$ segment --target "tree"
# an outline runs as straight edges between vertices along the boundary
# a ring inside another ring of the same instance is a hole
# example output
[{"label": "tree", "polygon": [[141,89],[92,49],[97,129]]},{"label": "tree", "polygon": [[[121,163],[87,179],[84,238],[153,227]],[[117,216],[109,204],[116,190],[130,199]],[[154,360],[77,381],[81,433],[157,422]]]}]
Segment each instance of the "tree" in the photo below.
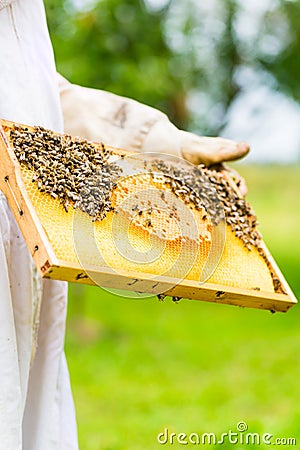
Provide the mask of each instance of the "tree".
[{"label": "tree", "polygon": [[241,92],[249,88],[249,72],[258,84],[267,84],[274,89],[279,89],[298,101],[300,100],[300,51],[300,0],[284,0],[266,3],[246,2],[239,0],[213,0],[207,3],[194,0],[165,0],[159,8],[151,8],[151,0],[97,0],[87,3],[85,7],[76,8],[73,0],[46,0],[49,27],[53,42],[59,71],[75,83],[103,89],[133,98],[162,110],[180,127],[204,134],[216,135],[220,133],[226,124],[228,111]]},{"label": "tree", "polygon": [[177,122],[184,122],[181,104],[177,111],[176,105],[180,100],[183,89],[183,83],[177,72],[173,72],[169,69],[170,61],[173,55],[166,38],[163,25],[168,12],[169,4],[158,10],[147,9],[143,0],[138,0],[134,2],[130,0],[104,0],[96,2],[90,9],[77,11],[68,0],[47,0],[46,4],[50,31],[55,51],[58,69],[64,75],[75,83],[103,89],[133,98],[166,111]]},{"label": "tree", "polygon": [[[267,71],[272,76],[276,82],[275,87],[284,92],[295,100],[300,102],[300,5],[300,0],[293,1],[281,0],[277,8],[265,12],[263,20],[264,24],[264,31],[261,36],[258,54],[258,59],[263,69]],[[270,44],[266,45],[266,40]]]}]

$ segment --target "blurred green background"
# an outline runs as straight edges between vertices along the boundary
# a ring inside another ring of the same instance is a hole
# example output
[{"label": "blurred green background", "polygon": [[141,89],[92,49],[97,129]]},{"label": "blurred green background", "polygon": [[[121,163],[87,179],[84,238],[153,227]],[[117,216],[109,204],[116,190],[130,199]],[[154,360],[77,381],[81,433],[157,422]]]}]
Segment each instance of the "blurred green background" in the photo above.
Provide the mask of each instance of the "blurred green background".
[{"label": "blurred green background", "polygon": [[[299,238],[300,216],[299,196],[300,184],[300,140],[286,131],[289,123],[298,119],[300,94],[300,1],[252,1],[250,6],[236,0],[215,0],[210,2],[184,1],[101,0],[97,1],[45,0],[48,21],[59,71],[73,82],[110,91],[137,99],[165,111],[178,126],[203,134],[228,136],[234,108],[241,114],[250,102],[242,100],[257,97],[259,89],[267,90],[271,104],[279,95],[289,106],[281,112],[279,125],[268,121],[272,111],[264,115],[257,129],[252,125],[265,106],[263,95],[249,114],[249,135],[260,136],[259,130],[264,129],[268,135],[277,135],[272,147],[261,138],[259,147],[253,149],[254,156],[235,166],[246,179],[249,190],[248,198],[256,211],[264,238],[295,293],[300,299],[300,245]],[[155,299],[132,300],[114,296],[99,288],[71,285],[66,346],[77,413],[81,450],[123,450],[158,449],[157,434],[167,427],[172,432],[198,433],[235,431],[237,422],[246,421],[249,432],[271,433],[276,437],[295,437],[300,446],[300,362],[299,358],[300,334],[298,306],[286,314],[266,312],[183,300],[176,305],[170,301],[159,302]],[[265,448],[253,445],[240,445],[233,448]],[[232,448],[232,443],[221,447]]]}]

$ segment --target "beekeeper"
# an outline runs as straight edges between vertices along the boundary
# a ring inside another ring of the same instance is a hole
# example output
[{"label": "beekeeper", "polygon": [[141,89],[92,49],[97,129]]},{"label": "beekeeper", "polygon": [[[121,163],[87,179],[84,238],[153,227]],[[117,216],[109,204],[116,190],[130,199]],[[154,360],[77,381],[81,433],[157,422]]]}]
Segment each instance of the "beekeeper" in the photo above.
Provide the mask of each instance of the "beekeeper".
[{"label": "beekeeper", "polygon": [[[0,191],[0,448],[7,450],[73,450],[78,448],[75,414],[64,350],[64,342],[67,296],[67,284],[59,281],[41,280],[3,194]],[[77,87],[57,76],[51,43],[49,38],[42,0],[0,0],[0,118],[32,125],[40,125],[62,133],[64,129],[59,84],[65,117],[65,127],[68,132],[136,151],[174,152],[195,163],[228,160],[243,156],[249,150],[246,144],[239,145],[230,141],[199,137],[179,130],[170,123],[165,115],[139,103],[104,92]]]}]

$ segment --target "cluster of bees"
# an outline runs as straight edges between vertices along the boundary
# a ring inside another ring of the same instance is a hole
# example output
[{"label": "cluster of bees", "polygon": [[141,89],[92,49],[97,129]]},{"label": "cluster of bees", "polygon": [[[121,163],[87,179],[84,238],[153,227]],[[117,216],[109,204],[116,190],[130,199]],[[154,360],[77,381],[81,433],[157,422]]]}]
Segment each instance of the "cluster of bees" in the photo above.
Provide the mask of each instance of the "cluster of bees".
[{"label": "cluster of bees", "polygon": [[187,204],[192,204],[197,210],[204,209],[207,215],[202,216],[204,220],[209,217],[213,225],[218,225],[220,221],[225,220],[237,237],[243,241],[245,247],[250,251],[253,246],[260,248],[261,236],[257,229],[257,221],[254,212],[249,204],[242,198],[240,198],[238,194],[220,172],[202,165],[195,167],[188,165],[176,166],[166,161],[157,160],[147,164],[150,170],[162,172],[166,179],[166,184],[176,196],[181,198]]},{"label": "cluster of bees", "polygon": [[[111,201],[111,192],[116,188],[118,179],[121,175],[122,169],[115,163],[109,160],[113,152],[102,144],[100,149],[88,141],[60,135],[38,126],[31,132],[25,127],[16,127],[10,131],[10,138],[19,162],[34,172],[32,181],[36,183],[39,190],[59,199],[67,211],[70,205],[87,213],[95,220],[102,220],[112,208]],[[181,198],[186,204],[193,204],[196,209],[204,209],[207,215],[202,216],[204,220],[209,217],[213,225],[217,225],[221,220],[225,220],[231,227],[236,236],[240,238],[250,251],[251,245],[258,247],[262,238],[256,228],[257,223],[253,211],[248,203],[239,197],[226,179],[218,171],[207,168],[203,165],[196,167],[189,165],[176,166],[170,162],[158,159],[143,162],[151,175],[155,172],[163,173],[165,180],[165,184],[176,196]]]},{"label": "cluster of bees", "polygon": [[[90,215],[93,221],[104,219],[109,211],[113,210],[111,202],[111,195],[117,184],[118,178],[122,176],[122,169],[111,158],[113,152],[102,144],[100,147],[85,140],[60,135],[38,126],[31,131],[27,127],[15,126],[10,132],[10,139],[19,162],[33,172],[32,181],[36,183],[39,190],[59,199],[67,212],[70,206],[77,208]],[[164,176],[165,184],[173,193],[187,204],[192,204],[195,209],[205,209],[203,220],[210,219],[213,225],[217,225],[224,220],[249,251],[255,246],[267,262],[264,251],[261,247],[261,234],[256,230],[257,224],[255,215],[249,204],[241,197],[237,193],[231,185],[219,171],[203,166],[179,165],[165,160],[156,159],[143,162],[146,169],[152,174],[159,172]],[[151,219],[149,215],[146,222],[151,226]],[[176,296],[175,301],[180,300]]]},{"label": "cluster of bees", "polygon": [[[70,205],[87,213],[95,220],[102,220],[113,208],[111,202],[111,192],[116,188],[118,179],[121,175],[122,169],[115,163],[110,160],[112,151],[103,145],[99,148],[86,140],[75,139],[70,136],[62,136],[38,126],[31,132],[25,127],[16,127],[10,131],[10,138],[19,162],[34,171],[32,181],[36,183],[39,190],[59,199],[67,212]],[[204,221],[208,216],[214,226],[219,224],[221,220],[225,220],[237,237],[241,239],[247,249],[251,251],[251,246],[260,247],[261,237],[257,229],[256,217],[250,205],[240,197],[220,172],[201,165],[197,167],[183,164],[179,166],[165,160],[156,159],[143,162],[146,169],[152,174],[158,172],[164,175],[165,184],[173,193],[187,204],[191,204],[197,209],[204,209],[206,213],[203,217]]]},{"label": "cluster of bees", "polygon": [[116,182],[122,170],[114,163],[109,161],[112,152],[103,145],[100,150],[93,144],[85,140],[74,139],[70,136],[62,136],[38,126],[32,132],[25,127],[16,127],[9,132],[16,156],[21,164],[34,171],[32,181],[36,183],[39,190],[47,193],[61,202],[67,212],[70,205],[90,215],[94,221],[104,219],[107,213],[112,210],[111,193],[116,186]]}]

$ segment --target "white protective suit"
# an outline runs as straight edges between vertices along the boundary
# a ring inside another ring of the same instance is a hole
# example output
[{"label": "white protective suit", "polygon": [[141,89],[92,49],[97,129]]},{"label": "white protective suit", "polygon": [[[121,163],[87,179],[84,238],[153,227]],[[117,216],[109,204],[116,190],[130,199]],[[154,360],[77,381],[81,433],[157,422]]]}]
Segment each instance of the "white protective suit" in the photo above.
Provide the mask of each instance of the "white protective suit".
[{"label": "white protective suit", "polygon": [[[64,351],[64,342],[67,290],[66,283],[47,280],[42,282],[36,271],[31,257],[4,197],[0,191],[0,450],[74,450],[78,448],[75,415]],[[63,123],[53,53],[48,33],[42,0],[0,0],[0,117],[11,120],[34,125],[39,124],[59,132],[63,130]]]}]

